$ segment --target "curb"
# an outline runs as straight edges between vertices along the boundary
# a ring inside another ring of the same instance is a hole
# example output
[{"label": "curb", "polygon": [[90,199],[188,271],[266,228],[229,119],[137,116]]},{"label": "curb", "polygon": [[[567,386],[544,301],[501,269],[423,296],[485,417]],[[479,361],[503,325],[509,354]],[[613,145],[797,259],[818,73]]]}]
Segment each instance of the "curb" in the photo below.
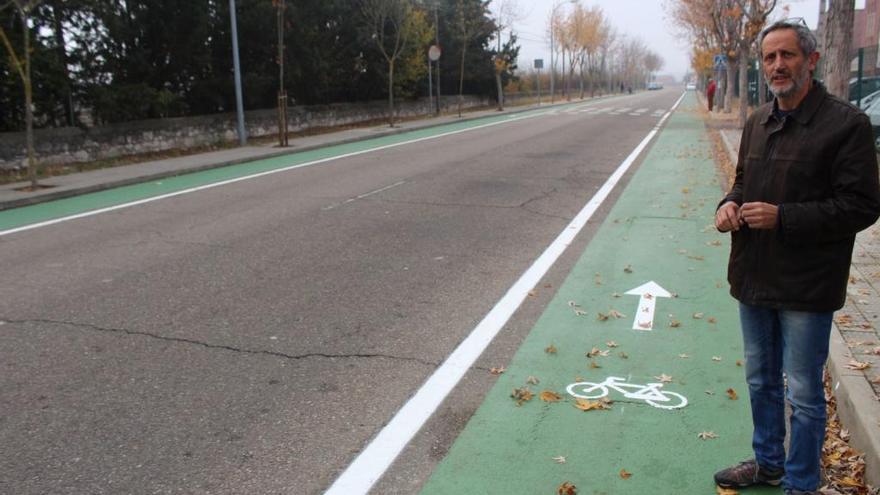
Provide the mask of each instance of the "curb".
[{"label": "curb", "polygon": [[864,481],[874,486],[880,485],[880,429],[870,423],[870,418],[880,421],[880,402],[874,399],[874,392],[862,373],[851,372],[844,365],[852,355],[835,322],[832,326],[829,357],[827,365],[832,378],[833,392],[837,400],[837,412],[840,419],[850,432],[850,441],[853,446],[864,453],[866,468]]},{"label": "curb", "polygon": [[[489,117],[490,115],[463,117],[457,120],[448,122],[434,122],[416,127],[406,128],[390,129],[373,134],[342,139],[272,152],[259,156],[236,159],[202,165],[189,168],[167,171],[109,182],[44,193],[40,195],[12,200],[0,201],[0,211],[52,201],[130,185],[142,183],[219,168],[300,153],[331,146],[348,144],[377,138],[390,136],[457,123],[477,120]],[[500,112],[495,114],[503,114],[512,115],[545,108],[552,108],[575,103],[568,101],[551,104],[533,105],[524,108]],[[615,95],[603,96],[580,101],[591,101],[601,100],[620,95]]]},{"label": "curb", "polygon": [[[880,487],[880,420],[877,425],[872,425],[871,418],[880,418],[880,402],[874,399],[874,391],[867,382],[864,374],[849,372],[845,365],[851,357],[851,352],[836,323],[832,324],[827,368],[832,378],[832,391],[837,401],[837,412],[841,422],[851,433],[850,442],[855,448],[863,452],[866,466],[865,483]],[[733,163],[737,162],[737,154],[724,132],[720,132],[721,137]]]}]

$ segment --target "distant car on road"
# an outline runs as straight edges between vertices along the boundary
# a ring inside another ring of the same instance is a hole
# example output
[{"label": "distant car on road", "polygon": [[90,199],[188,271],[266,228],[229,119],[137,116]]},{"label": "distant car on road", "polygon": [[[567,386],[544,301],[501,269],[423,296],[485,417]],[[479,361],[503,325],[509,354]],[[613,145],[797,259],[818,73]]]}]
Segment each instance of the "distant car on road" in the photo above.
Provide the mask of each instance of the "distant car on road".
[{"label": "distant car on road", "polygon": [[649,90],[658,90],[663,89],[663,84],[659,82],[653,81],[648,83],[647,88]]},{"label": "distant car on road", "polygon": [[875,143],[875,148],[878,153],[880,153],[880,98],[876,98],[870,106],[864,112],[869,116],[874,133]]},{"label": "distant car on road", "polygon": [[692,82],[690,82],[686,84],[686,90],[696,90],[696,84]]}]

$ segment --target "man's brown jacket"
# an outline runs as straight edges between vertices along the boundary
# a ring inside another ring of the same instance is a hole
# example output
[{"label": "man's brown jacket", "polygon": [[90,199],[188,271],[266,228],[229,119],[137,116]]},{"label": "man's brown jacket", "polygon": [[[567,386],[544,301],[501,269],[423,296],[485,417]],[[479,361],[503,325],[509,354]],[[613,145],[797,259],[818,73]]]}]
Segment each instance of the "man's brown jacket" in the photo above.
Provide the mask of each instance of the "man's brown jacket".
[{"label": "man's brown jacket", "polygon": [[733,234],[728,276],[733,297],[746,304],[780,309],[821,312],[839,309],[844,304],[855,234],[873,224],[880,215],[880,185],[878,181],[878,167],[869,118],[855,107],[829,94],[819,82],[815,83],[796,111],[780,120],[774,112],[775,102],[760,107],[749,119],[743,131],[734,184],[730,192],[722,202],[733,201],[739,204],[758,201],[777,205],[779,209],[777,228],[770,230],[751,229],[746,225]]}]

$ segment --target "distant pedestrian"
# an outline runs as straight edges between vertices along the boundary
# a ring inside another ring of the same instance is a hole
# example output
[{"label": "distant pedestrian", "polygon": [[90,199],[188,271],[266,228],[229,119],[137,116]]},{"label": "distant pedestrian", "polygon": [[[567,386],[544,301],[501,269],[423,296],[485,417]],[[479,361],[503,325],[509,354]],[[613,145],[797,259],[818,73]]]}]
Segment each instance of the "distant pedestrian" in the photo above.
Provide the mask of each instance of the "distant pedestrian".
[{"label": "distant pedestrian", "polygon": [[[758,484],[783,485],[786,495],[819,494],[820,460],[826,425],[826,404],[823,385],[823,368],[828,355],[833,313],[844,305],[855,234],[873,224],[880,215],[880,184],[870,122],[866,115],[850,104],[828,93],[822,84],[812,79],[819,57],[814,36],[806,25],[788,20],[774,23],[761,33],[762,65],[774,101],[758,108],[748,120],[742,134],[734,184],[716,212],[715,225],[719,231],[733,233],[728,272],[731,295],[738,300],[753,425],[752,447],[756,458],[715,473],[715,483],[724,488],[740,488]],[[790,441],[787,457],[784,449],[786,397],[791,406]]]},{"label": "distant pedestrian", "polygon": [[715,80],[710,78],[707,88],[706,93],[708,104],[708,111],[711,112],[713,111],[714,97],[717,89]]}]

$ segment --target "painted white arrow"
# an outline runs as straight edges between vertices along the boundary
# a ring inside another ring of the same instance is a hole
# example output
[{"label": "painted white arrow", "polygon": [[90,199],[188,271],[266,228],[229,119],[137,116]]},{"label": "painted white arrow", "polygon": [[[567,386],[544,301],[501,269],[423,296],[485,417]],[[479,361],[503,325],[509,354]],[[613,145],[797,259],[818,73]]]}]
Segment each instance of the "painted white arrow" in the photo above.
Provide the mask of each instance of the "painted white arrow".
[{"label": "painted white arrow", "polygon": [[628,295],[636,295],[641,297],[632,328],[636,330],[651,331],[653,327],[656,299],[658,297],[669,298],[673,296],[670,293],[653,281],[650,281],[625,293]]}]

